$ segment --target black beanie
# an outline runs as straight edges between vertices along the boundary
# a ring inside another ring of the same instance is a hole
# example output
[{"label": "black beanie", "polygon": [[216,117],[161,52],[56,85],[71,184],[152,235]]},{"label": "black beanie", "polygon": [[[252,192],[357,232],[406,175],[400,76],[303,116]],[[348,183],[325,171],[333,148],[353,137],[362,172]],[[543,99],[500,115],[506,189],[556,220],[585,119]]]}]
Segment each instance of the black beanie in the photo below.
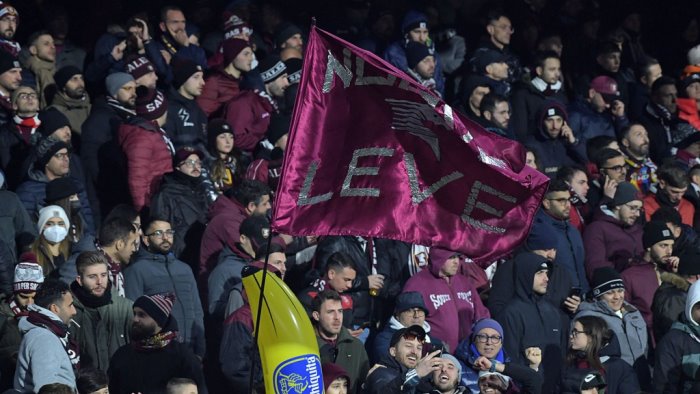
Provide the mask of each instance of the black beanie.
[{"label": "black beanie", "polygon": [[613,199],[612,203],[608,205],[612,207],[617,207],[628,203],[637,200],[641,201],[642,197],[635,186],[629,182],[620,182],[617,186]]},{"label": "black beanie", "polygon": [[198,72],[203,72],[202,67],[198,64],[191,60],[186,58],[177,58],[173,60],[171,67],[172,67],[173,79],[172,84],[175,89],[179,89],[191,76]]},{"label": "black beanie", "polygon": [[54,76],[54,80],[56,85],[59,89],[63,89],[68,81],[75,75],[79,75],[83,73],[78,67],[70,65],[63,67],[56,72]]},{"label": "black beanie", "polygon": [[14,68],[21,68],[20,64],[17,57],[8,52],[4,49],[0,49],[0,74],[4,73]]},{"label": "black beanie", "polygon": [[643,231],[643,235],[642,240],[644,249],[650,248],[657,243],[666,240],[674,240],[673,234],[666,224],[662,222],[652,221],[645,224]]},{"label": "black beanie", "polygon": [[430,49],[427,45],[412,41],[407,44],[406,50],[406,56],[409,69],[414,69],[418,63],[420,63],[425,57],[433,55]]},{"label": "black beanie", "polygon": [[39,113],[39,117],[41,124],[38,130],[45,137],[49,136],[59,129],[66,126],[70,126],[69,120],[63,113],[58,110],[54,108],[49,108]]},{"label": "black beanie", "polygon": [[45,201],[47,205],[54,205],[53,203],[57,201],[75,194],[79,192],[78,188],[72,178],[68,177],[62,177],[53,180],[47,183],[45,188],[46,192]]},{"label": "black beanie", "polygon": [[234,134],[233,128],[230,125],[225,119],[221,118],[217,118],[209,121],[207,128],[207,137],[208,147],[211,152],[216,152],[216,140],[218,136],[225,133],[229,133]]},{"label": "black beanie", "polygon": [[279,26],[274,35],[275,43],[276,48],[281,48],[281,45],[285,43],[287,39],[292,37],[297,34],[302,34],[302,30],[297,26],[293,24],[288,22],[284,22]]},{"label": "black beanie", "polygon": [[283,135],[289,133],[290,121],[289,117],[281,115],[271,117],[270,124],[267,131],[267,139],[270,143],[274,145]]},{"label": "black beanie", "polygon": [[609,291],[619,288],[624,289],[625,286],[620,274],[612,267],[601,267],[594,270],[591,283],[593,296],[598,297]]},{"label": "black beanie", "polygon": [[61,150],[65,148],[70,154],[70,147],[68,144],[53,137],[48,137],[43,139],[37,144],[36,149],[36,154],[35,169],[43,172],[45,167],[54,155]]}]

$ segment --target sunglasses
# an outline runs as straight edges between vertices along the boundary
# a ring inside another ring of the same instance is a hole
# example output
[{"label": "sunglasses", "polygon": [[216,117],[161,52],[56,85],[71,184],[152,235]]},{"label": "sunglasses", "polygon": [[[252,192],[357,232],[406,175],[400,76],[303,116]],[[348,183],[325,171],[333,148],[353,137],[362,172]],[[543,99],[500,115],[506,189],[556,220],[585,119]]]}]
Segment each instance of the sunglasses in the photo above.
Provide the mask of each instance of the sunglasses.
[{"label": "sunglasses", "polygon": [[411,331],[404,332],[401,336],[404,340],[409,341],[418,340],[421,344],[425,342],[425,335]]}]

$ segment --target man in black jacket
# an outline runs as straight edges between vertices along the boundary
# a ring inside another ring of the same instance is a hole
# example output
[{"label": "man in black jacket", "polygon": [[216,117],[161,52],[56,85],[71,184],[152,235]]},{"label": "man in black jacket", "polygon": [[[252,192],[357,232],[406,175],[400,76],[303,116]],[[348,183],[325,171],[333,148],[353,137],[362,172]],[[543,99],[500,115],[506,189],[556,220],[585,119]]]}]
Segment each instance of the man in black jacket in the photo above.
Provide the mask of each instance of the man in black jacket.
[{"label": "man in black jacket", "polygon": [[176,148],[183,146],[193,146],[202,151],[206,151],[207,116],[195,101],[201,95],[205,84],[202,67],[191,60],[186,58],[180,58],[173,61],[172,67],[173,73],[173,86],[168,93],[168,116],[165,129]]}]

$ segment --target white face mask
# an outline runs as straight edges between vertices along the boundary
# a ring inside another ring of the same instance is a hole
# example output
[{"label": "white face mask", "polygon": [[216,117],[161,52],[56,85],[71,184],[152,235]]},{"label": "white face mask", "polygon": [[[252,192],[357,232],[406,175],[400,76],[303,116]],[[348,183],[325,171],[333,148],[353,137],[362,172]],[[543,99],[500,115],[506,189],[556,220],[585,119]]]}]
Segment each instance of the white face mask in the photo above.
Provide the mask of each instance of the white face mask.
[{"label": "white face mask", "polygon": [[44,238],[48,241],[52,243],[59,243],[63,241],[66,237],[69,231],[63,226],[54,225],[47,228],[43,231]]}]

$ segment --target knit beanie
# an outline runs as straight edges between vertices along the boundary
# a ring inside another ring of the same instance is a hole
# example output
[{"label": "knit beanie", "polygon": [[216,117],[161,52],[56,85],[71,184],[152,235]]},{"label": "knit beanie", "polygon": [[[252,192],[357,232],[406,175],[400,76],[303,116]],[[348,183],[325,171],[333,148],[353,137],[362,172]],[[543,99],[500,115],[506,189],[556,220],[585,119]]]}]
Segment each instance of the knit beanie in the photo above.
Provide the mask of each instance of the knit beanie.
[{"label": "knit beanie", "polygon": [[526,241],[526,247],[528,251],[556,249],[557,245],[556,231],[550,224],[543,222],[535,222],[532,226],[531,230]]},{"label": "knit beanie", "polygon": [[427,317],[429,312],[424,303],[422,296],[419,292],[413,291],[405,292],[398,295],[395,306],[394,311],[395,314],[399,314],[405,311],[410,310],[414,308],[418,308],[424,311]]},{"label": "knit beanie", "polygon": [[65,148],[70,153],[71,150],[69,145],[66,143],[53,137],[48,137],[43,139],[37,144],[36,149],[36,160],[34,164],[36,170],[43,171],[45,167],[54,155],[61,150]]},{"label": "knit beanie", "polygon": [[39,112],[38,116],[41,122],[40,126],[38,130],[44,137],[48,137],[52,134],[57,130],[66,126],[70,126],[69,120],[63,113],[58,110],[54,108],[49,108]]},{"label": "knit beanie", "polygon": [[478,334],[481,330],[486,328],[490,328],[498,332],[503,339],[504,333],[502,326],[495,320],[489,318],[485,318],[480,320],[475,323],[472,329],[473,336],[474,335]]},{"label": "knit beanie", "polygon": [[242,39],[237,38],[225,39],[222,44],[222,48],[224,60],[224,66],[227,66],[234,61],[238,54],[243,51],[246,47],[250,47],[249,42]]},{"label": "knit beanie", "polygon": [[54,75],[54,80],[56,85],[59,89],[63,89],[68,81],[74,76],[83,74],[82,70],[77,67],[72,65],[68,65],[63,67],[57,71]]},{"label": "knit beanie", "polygon": [[155,72],[155,69],[151,62],[144,56],[138,56],[140,57],[135,57],[128,60],[126,66],[126,70],[135,80],[151,72]]},{"label": "knit beanie", "polygon": [[688,64],[693,65],[700,65],[700,45],[696,45],[688,51],[687,56]]},{"label": "knit beanie", "polygon": [[404,17],[402,22],[401,29],[404,34],[406,34],[412,30],[418,28],[427,28],[427,24],[428,20],[426,15],[420,12],[413,10],[409,10]]},{"label": "knit beanie", "polygon": [[462,366],[460,362],[452,355],[446,353],[442,353],[440,357],[441,358],[447,360],[448,360],[453,363],[458,372],[457,376],[461,376],[462,374]]},{"label": "knit beanie", "polygon": [[647,249],[659,242],[667,240],[674,240],[673,234],[666,224],[662,222],[651,221],[644,225],[642,240],[644,250]]},{"label": "knit beanie", "polygon": [[303,63],[302,59],[296,58],[290,58],[286,60],[285,59],[284,63],[286,67],[288,76],[288,80],[290,84],[300,83],[301,73]]},{"label": "knit beanie", "polygon": [[183,146],[178,148],[175,153],[173,157],[173,166],[176,167],[187,159],[190,155],[194,154],[197,155],[200,161],[205,158],[204,154],[199,150],[193,147],[189,146]]},{"label": "knit beanie", "polygon": [[52,218],[59,218],[64,221],[66,228],[70,228],[70,221],[67,215],[62,207],[55,205],[50,205],[43,208],[39,211],[39,218],[37,224],[38,233],[42,233],[44,227],[48,221]]},{"label": "knit beanie", "polygon": [[173,60],[171,65],[173,74],[173,79],[172,84],[175,89],[179,89],[186,81],[196,73],[203,71],[201,66],[193,61],[189,59],[185,58],[177,58]]},{"label": "knit beanie", "polygon": [[[6,2],[0,1],[0,18],[2,18],[7,15],[14,16],[18,18],[19,18],[19,16],[17,10],[10,4]],[[16,22],[19,23],[19,21]]]},{"label": "knit beanie", "polygon": [[155,320],[159,327],[164,328],[166,327],[171,314],[175,298],[175,294],[156,294],[152,295],[145,295],[141,296],[133,303],[133,307],[139,307],[151,317]]},{"label": "knit beanie", "polygon": [[430,49],[427,45],[417,42],[412,41],[407,44],[406,49],[406,56],[407,62],[409,69],[414,69],[418,63],[420,63],[424,58],[428,56],[432,56]]},{"label": "knit beanie", "polygon": [[261,77],[264,83],[268,83],[273,81],[283,75],[286,71],[286,67],[285,63],[280,60],[277,57],[269,56],[260,64],[259,68]]},{"label": "knit beanie", "polygon": [[594,270],[591,284],[592,288],[592,294],[596,298],[612,290],[620,288],[624,290],[625,286],[620,274],[612,267],[601,267]]},{"label": "knit beanie", "polygon": [[224,39],[228,39],[234,36],[238,35],[247,34],[249,35],[253,33],[253,29],[251,28],[250,24],[245,21],[235,14],[231,13],[231,11],[225,11],[223,15],[224,15]]},{"label": "knit beanie", "polygon": [[328,392],[328,388],[336,379],[343,378],[347,379],[350,384],[350,380],[348,372],[341,366],[337,364],[333,363],[324,363],[322,366],[322,371],[324,386],[324,391]]},{"label": "knit beanie", "polygon": [[301,29],[297,26],[289,22],[283,22],[280,26],[276,31],[274,36],[275,44],[276,48],[280,48],[282,44],[283,44],[290,38],[297,34],[302,34]]},{"label": "knit beanie", "polygon": [[0,75],[12,69],[17,68],[22,68],[17,57],[8,52],[4,49],[0,48]]},{"label": "knit beanie", "polygon": [[289,133],[290,123],[289,117],[282,115],[277,116],[273,116],[271,119],[270,124],[266,133],[267,139],[270,143],[274,145],[282,136]]},{"label": "knit beanie", "polygon": [[637,200],[641,201],[642,199],[637,189],[634,185],[629,182],[620,182],[617,186],[611,206],[612,207],[618,207],[633,201]]},{"label": "knit beanie", "polygon": [[207,135],[208,145],[209,149],[216,150],[216,140],[218,136],[225,133],[229,133],[234,134],[233,130],[229,123],[223,118],[216,118],[209,121],[207,128]]},{"label": "knit beanie", "polygon": [[69,197],[79,192],[78,188],[76,184],[72,178],[68,177],[62,177],[53,180],[47,183],[45,188],[46,192],[45,199],[44,199],[47,204],[50,204],[67,197]]},{"label": "knit beanie", "polygon": [[28,293],[35,292],[39,284],[43,283],[44,279],[43,271],[41,265],[38,264],[35,254],[27,251],[20,256],[20,262],[16,265],[14,270],[13,291],[15,293]]},{"label": "knit beanie", "polygon": [[498,372],[484,371],[480,371],[479,374],[478,383],[480,384],[483,382],[489,386],[489,387],[497,389],[500,392],[506,392],[509,386],[511,378]]},{"label": "knit beanie", "polygon": [[106,89],[108,93],[111,97],[116,98],[119,90],[128,82],[134,81],[134,77],[130,74],[122,72],[117,72],[111,74],[106,77],[105,82]]},{"label": "knit beanie", "polygon": [[137,96],[135,104],[135,110],[138,115],[147,120],[156,120],[166,113],[168,104],[167,100],[163,94],[157,89],[150,89],[145,86],[139,86],[137,89]]}]

